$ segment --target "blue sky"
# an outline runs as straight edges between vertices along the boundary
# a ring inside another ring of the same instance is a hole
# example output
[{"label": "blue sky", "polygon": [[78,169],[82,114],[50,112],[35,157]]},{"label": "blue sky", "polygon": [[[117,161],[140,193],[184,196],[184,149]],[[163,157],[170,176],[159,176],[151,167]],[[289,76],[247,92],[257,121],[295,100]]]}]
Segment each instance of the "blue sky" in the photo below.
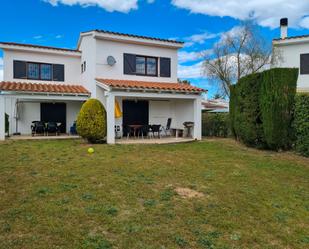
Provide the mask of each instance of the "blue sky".
[{"label": "blue sky", "polygon": [[[260,27],[263,34],[269,41],[279,36],[279,21],[281,17],[289,17],[290,22],[289,35],[309,34],[309,7],[308,0],[301,0],[292,2],[288,0],[169,0],[50,0],[1,0],[1,9],[0,41],[7,41],[56,46],[68,48],[75,48],[80,32],[95,29],[100,29],[165,38],[175,38],[185,42],[185,48],[180,51],[179,56],[180,60],[179,71],[179,77],[188,79],[195,85],[208,89],[210,98],[218,90],[203,75],[200,67],[201,61],[198,55],[202,51],[211,49],[214,43],[219,39],[221,34],[240,24],[240,21],[250,18],[254,19]],[[0,51],[0,78],[2,73],[2,55]]]}]

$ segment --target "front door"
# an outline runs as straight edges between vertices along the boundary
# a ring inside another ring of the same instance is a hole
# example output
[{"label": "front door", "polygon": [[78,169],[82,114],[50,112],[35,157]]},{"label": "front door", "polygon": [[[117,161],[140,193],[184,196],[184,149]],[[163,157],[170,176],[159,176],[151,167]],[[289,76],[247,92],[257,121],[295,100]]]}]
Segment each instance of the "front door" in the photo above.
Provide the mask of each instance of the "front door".
[{"label": "front door", "polygon": [[134,124],[143,125],[147,125],[149,122],[149,105],[148,101],[144,100],[134,101],[136,100],[123,100],[123,126],[131,125]]},{"label": "front door", "polygon": [[66,104],[64,103],[41,103],[41,121],[46,122],[54,122],[61,123],[60,130],[61,133],[66,133]]}]

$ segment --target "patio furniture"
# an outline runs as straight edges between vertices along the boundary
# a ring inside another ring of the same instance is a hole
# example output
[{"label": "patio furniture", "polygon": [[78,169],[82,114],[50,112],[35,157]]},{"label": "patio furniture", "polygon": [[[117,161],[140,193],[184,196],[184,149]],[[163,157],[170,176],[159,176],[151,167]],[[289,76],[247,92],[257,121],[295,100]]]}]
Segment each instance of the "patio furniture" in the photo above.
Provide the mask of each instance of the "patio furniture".
[{"label": "patio furniture", "polygon": [[171,137],[171,129],[170,129],[172,121],[172,118],[168,118],[167,123],[165,127],[163,126],[162,125],[162,130],[163,130],[166,136],[167,136],[167,134],[168,132]]},{"label": "patio furniture", "polygon": [[45,132],[45,127],[46,129],[44,122],[40,121],[32,121],[31,129],[32,135],[33,136],[39,134],[43,134],[44,136]]},{"label": "patio furniture", "polygon": [[60,124],[55,122],[47,122],[46,129],[46,133],[47,137],[50,133],[55,133],[57,137],[58,134],[59,136],[59,125],[60,127],[61,123]]},{"label": "patio furniture", "polygon": [[188,121],[186,122],[183,123],[183,124],[187,131],[186,136],[187,137],[191,137],[191,133],[192,129],[194,126],[194,122]]},{"label": "patio furniture", "polygon": [[140,128],[139,132],[140,131],[142,138],[144,138],[144,133],[146,136],[146,137],[150,138],[150,134],[152,134],[152,129],[151,125],[144,125]]},{"label": "patio furniture", "polygon": [[76,122],[75,120],[73,124],[70,128],[70,134],[73,135],[77,135]]},{"label": "patio furniture", "polygon": [[127,139],[129,138],[132,133],[133,135],[133,129],[131,129],[128,125],[124,125],[123,128],[123,135],[126,135]]},{"label": "patio furniture", "polygon": [[184,129],[182,128],[171,128],[171,129],[175,135],[176,138],[180,137],[179,136],[180,133],[183,137],[183,135]]},{"label": "patio furniture", "polygon": [[133,136],[136,137],[136,136],[139,137],[140,131],[140,130],[143,126],[144,125],[136,124],[131,124],[133,125],[128,125],[131,129],[132,132],[133,130]]},{"label": "patio furniture", "polygon": [[157,132],[158,138],[161,138],[161,125],[158,125],[154,124],[156,125],[151,125],[151,129],[152,129],[153,136],[155,136],[155,132],[156,134]]},{"label": "patio furniture", "polygon": [[122,137],[121,134],[121,130],[119,125],[115,125],[115,138],[120,139]]}]

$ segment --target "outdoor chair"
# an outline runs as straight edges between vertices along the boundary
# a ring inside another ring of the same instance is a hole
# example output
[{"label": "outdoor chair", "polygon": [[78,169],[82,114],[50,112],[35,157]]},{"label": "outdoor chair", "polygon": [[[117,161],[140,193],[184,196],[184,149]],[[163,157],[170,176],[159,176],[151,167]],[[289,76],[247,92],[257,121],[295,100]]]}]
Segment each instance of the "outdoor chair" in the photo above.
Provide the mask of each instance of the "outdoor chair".
[{"label": "outdoor chair", "polygon": [[130,126],[126,125],[124,126],[123,127],[123,135],[127,135],[126,136],[128,140],[129,138],[133,133],[134,132],[132,128]]},{"label": "outdoor chair", "polygon": [[165,127],[163,126],[162,125],[162,129],[167,137],[168,134],[168,132],[170,137],[171,135],[171,126],[172,118],[168,118],[167,123]]},{"label": "outdoor chair", "polygon": [[33,121],[31,126],[32,136],[39,134],[43,134],[44,136],[45,132],[45,123],[41,121]]},{"label": "outdoor chair", "polygon": [[51,133],[55,133],[57,137],[58,134],[59,136],[59,131],[58,126],[56,122],[48,122],[47,125],[46,130],[47,136]]},{"label": "outdoor chair", "polygon": [[150,138],[150,134],[152,134],[152,129],[150,125],[143,125],[140,130],[141,131],[139,131],[142,137],[143,140],[144,136],[148,137],[149,138]]},{"label": "outdoor chair", "polygon": [[76,122],[75,120],[73,124],[70,128],[70,134],[73,135],[77,135]]},{"label": "outdoor chair", "polygon": [[151,127],[153,135],[155,138],[155,133],[157,133],[159,139],[160,137],[161,139],[161,125],[152,125]]}]

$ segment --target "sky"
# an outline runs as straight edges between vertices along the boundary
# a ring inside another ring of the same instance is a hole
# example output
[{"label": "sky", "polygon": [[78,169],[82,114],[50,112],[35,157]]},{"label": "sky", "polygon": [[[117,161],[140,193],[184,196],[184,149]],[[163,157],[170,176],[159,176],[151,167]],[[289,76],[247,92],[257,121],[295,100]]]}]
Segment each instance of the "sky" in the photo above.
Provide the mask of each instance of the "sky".
[{"label": "sky", "polygon": [[[1,11],[0,42],[17,42],[69,48],[76,48],[79,32],[95,29],[101,29],[118,32],[179,40],[185,42],[183,49],[179,50],[179,57],[178,74],[179,78],[190,80],[192,84],[207,89],[209,99],[218,91],[215,84],[207,79],[207,76],[203,74],[201,53],[210,52],[214,44],[225,33],[240,25],[243,20],[252,19],[258,26],[261,32],[270,44],[273,38],[278,38],[280,34],[279,27],[280,18],[289,17],[289,36],[309,34],[309,0],[300,0],[296,1],[286,0],[139,0],[1,0]],[[3,54],[1,50],[0,55],[0,81],[3,76]]]}]

